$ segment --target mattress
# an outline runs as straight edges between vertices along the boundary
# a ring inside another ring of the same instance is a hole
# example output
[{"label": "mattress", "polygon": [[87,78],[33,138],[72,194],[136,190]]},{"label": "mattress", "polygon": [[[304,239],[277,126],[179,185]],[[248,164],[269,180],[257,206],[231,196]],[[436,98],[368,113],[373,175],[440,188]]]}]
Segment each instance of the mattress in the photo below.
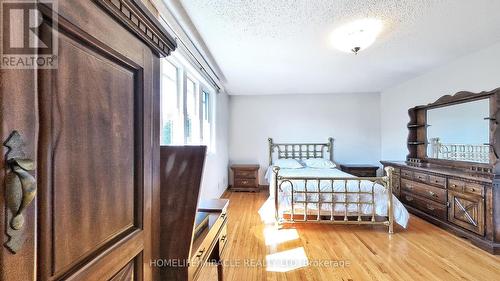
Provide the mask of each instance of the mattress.
[{"label": "mattress", "polygon": [[[308,214],[317,214],[319,208],[321,214],[331,214],[332,210],[332,204],[323,202],[344,202],[347,195],[347,201],[354,202],[372,202],[372,194],[336,194],[334,195],[325,193],[321,194],[316,193],[308,194],[304,191],[311,192],[323,191],[348,192],[358,192],[356,191],[369,192],[374,191],[375,213],[378,216],[387,216],[388,208],[387,204],[388,192],[382,185],[366,180],[361,181],[339,180],[333,182],[329,180],[316,181],[312,178],[326,177],[357,178],[350,174],[343,172],[338,169],[328,169],[306,168],[298,169],[279,169],[279,175],[286,177],[299,177],[310,178],[312,179],[307,181],[307,187],[304,180],[295,180],[291,182],[283,181],[280,186],[281,190],[278,195],[279,209],[280,215],[292,212],[292,183],[294,191],[294,201],[304,201],[307,197],[307,204],[299,203],[294,204],[293,208],[294,214],[302,214],[307,211]],[[409,219],[409,213],[403,205],[395,196],[391,194],[393,198],[393,209],[395,222],[406,229]],[[354,213],[358,213],[358,204],[340,204],[336,203],[333,211],[335,215],[344,215],[347,209],[348,215]],[[266,173],[266,178],[270,184],[269,187],[270,196],[268,200],[274,202],[275,192],[275,176],[271,166]],[[373,204],[359,204],[360,211],[365,215],[372,215]]]}]

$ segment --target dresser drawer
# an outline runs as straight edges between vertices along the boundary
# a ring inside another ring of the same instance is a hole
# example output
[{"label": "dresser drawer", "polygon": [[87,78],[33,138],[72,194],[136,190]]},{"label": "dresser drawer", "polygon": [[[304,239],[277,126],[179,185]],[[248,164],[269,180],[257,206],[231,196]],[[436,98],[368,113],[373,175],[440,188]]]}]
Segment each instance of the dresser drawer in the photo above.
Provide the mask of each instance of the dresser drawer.
[{"label": "dresser drawer", "polygon": [[227,223],[225,223],[223,227],[219,236],[219,255],[223,255],[222,254],[224,250],[228,240],[227,233]]},{"label": "dresser drawer", "polygon": [[413,179],[413,173],[414,175],[413,171],[401,169],[401,177],[404,178],[409,179]]},{"label": "dresser drawer", "polygon": [[410,194],[404,191],[402,191],[401,199],[403,203],[407,204],[418,209],[435,217],[442,219],[447,219],[447,210],[446,205],[440,204],[433,201],[417,195]]},{"label": "dresser drawer", "polygon": [[401,181],[401,189],[411,194],[415,194],[435,201],[442,204],[446,204],[447,198],[447,194],[445,189],[443,189],[429,185],[403,179]]},{"label": "dresser drawer", "polygon": [[449,179],[448,184],[448,188],[451,190],[458,192],[462,192],[468,194],[483,196],[484,194],[484,186],[479,184],[462,181],[454,179]]},{"label": "dresser drawer", "polygon": [[462,192],[464,188],[465,182],[454,179],[449,179],[448,182],[448,188],[457,191]]},{"label": "dresser drawer", "polygon": [[446,178],[438,176],[430,175],[429,176],[429,184],[431,184],[439,187],[445,189],[446,187]]},{"label": "dresser drawer", "polygon": [[257,178],[257,171],[245,170],[236,170],[234,176],[236,178],[249,179],[253,179]]},{"label": "dresser drawer", "polygon": [[424,173],[416,172],[414,172],[413,175],[413,179],[421,182],[428,183],[429,181],[429,175]]}]

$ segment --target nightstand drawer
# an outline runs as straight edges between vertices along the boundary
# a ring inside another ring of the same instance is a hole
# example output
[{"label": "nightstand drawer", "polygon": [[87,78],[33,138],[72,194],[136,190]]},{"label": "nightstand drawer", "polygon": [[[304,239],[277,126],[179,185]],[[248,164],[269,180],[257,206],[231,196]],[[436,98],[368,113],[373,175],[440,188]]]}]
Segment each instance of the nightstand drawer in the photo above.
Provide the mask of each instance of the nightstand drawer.
[{"label": "nightstand drawer", "polygon": [[235,186],[238,187],[255,187],[257,184],[255,179],[241,179],[235,178],[234,181]]},{"label": "nightstand drawer", "polygon": [[233,173],[235,173],[234,177],[236,178],[249,179],[256,179],[257,177],[257,171],[243,170],[237,170]]}]

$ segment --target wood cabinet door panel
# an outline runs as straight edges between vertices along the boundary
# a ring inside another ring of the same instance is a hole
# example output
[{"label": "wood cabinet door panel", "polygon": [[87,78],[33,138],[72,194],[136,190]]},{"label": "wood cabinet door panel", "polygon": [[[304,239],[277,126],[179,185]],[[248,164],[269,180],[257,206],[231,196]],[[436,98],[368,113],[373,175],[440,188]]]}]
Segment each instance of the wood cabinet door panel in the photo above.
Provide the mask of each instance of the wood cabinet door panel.
[{"label": "wood cabinet door panel", "polygon": [[[52,80],[58,88],[50,94],[51,103],[52,113],[49,118],[53,124],[51,140],[53,158],[49,172],[53,174],[52,190],[53,198],[54,241],[57,241],[54,248],[54,270],[56,274],[66,267],[86,257],[108,241],[138,226],[134,217],[136,207],[134,194],[141,194],[141,185],[136,179],[141,165],[140,155],[135,154],[136,143],[140,149],[140,142],[135,139],[136,131],[141,129],[134,127],[134,120],[140,119],[134,108],[137,104],[133,101],[140,98],[140,93],[134,92],[136,76],[134,72],[106,59],[98,54],[88,49],[79,48],[76,42],[60,34],[59,54],[60,66]],[[82,232],[82,227],[93,232]],[[72,243],[77,236],[79,243]]]},{"label": "wood cabinet door panel", "polygon": [[449,190],[448,195],[448,199],[450,204],[449,209],[448,216],[448,220],[453,223],[464,228],[474,232],[480,235],[484,235],[485,214],[484,211],[484,201],[483,197],[467,195],[462,193],[451,190]]},{"label": "wood cabinet door panel", "polygon": [[[15,234],[16,244],[5,245],[0,252],[0,280],[34,280],[45,281],[68,280],[153,280],[153,269],[149,264],[153,256],[153,243],[158,243],[158,216],[153,218],[151,214],[155,206],[152,201],[152,193],[159,190],[159,125],[160,105],[159,56],[167,55],[176,48],[175,41],[139,0],[93,0],[89,1],[58,1],[59,5],[38,3],[25,10],[24,16],[31,15],[34,9],[41,25],[26,32],[27,25],[10,26],[10,34],[24,34],[25,39],[32,33],[51,46],[56,46],[54,56],[56,68],[0,69],[0,133],[3,142],[11,135],[16,136],[17,144],[24,143],[24,151],[15,150],[17,159],[7,162],[6,157],[12,158],[5,146],[0,156],[0,210],[0,230],[4,235],[4,242]],[[17,192],[19,187],[13,179],[29,179],[29,192]],[[18,216],[15,225],[8,221],[14,211],[24,214],[24,226]],[[33,198],[31,204],[15,210],[17,202],[27,202]],[[31,55],[42,53],[44,46],[38,45]],[[6,174],[10,180],[7,195],[5,183]],[[44,41],[49,38],[56,41]]]},{"label": "wood cabinet door panel", "polygon": [[[53,70],[39,70],[39,95],[40,113],[38,167],[40,212],[39,223],[40,233],[38,266],[40,280],[125,280],[131,276],[137,280],[143,280],[144,259],[150,260],[150,251],[145,255],[146,244],[151,234],[144,221],[150,219],[150,211],[144,207],[150,204],[146,182],[151,178],[151,168],[143,163],[151,158],[150,150],[143,147],[144,139],[151,143],[152,134],[149,126],[152,115],[145,103],[146,98],[144,92],[150,88],[144,82],[152,82],[151,72],[145,72],[141,61],[135,62],[121,55],[121,51],[113,49],[61,18],[59,22],[58,47],[58,68]],[[49,33],[51,24],[47,22],[43,26]],[[117,32],[128,32],[117,25]],[[135,266],[125,269],[130,262]],[[149,52],[149,60],[153,58]],[[144,52],[146,60],[148,53]]]}]

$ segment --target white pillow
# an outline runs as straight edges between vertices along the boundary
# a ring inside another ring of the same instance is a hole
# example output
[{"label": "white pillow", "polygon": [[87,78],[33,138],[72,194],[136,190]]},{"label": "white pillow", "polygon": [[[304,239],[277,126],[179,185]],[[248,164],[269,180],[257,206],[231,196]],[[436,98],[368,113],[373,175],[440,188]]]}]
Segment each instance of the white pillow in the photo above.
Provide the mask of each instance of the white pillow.
[{"label": "white pillow", "polygon": [[308,167],[312,168],[331,169],[332,169],[336,167],[336,164],[331,161],[327,159],[321,158],[312,158],[310,159],[304,159],[302,160],[304,164]]},{"label": "white pillow", "polygon": [[274,166],[277,166],[281,168],[288,169],[296,169],[305,167],[300,163],[300,162],[295,159],[279,159],[274,162]]}]

